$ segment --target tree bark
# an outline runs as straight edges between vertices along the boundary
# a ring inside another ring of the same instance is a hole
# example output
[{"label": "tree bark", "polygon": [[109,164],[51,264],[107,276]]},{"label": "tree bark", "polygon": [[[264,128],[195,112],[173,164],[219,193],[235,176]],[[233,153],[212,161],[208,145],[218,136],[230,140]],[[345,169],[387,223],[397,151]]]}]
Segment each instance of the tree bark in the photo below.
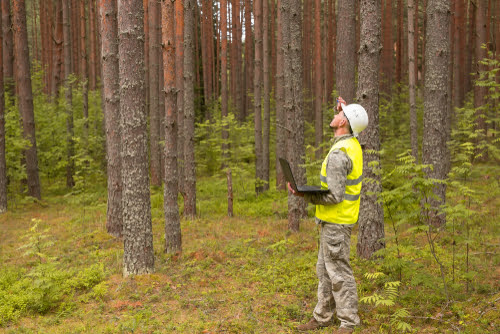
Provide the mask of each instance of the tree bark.
[{"label": "tree bark", "polygon": [[80,25],[80,46],[79,50],[80,52],[79,56],[80,60],[80,71],[82,90],[83,110],[85,138],[89,137],[88,136],[88,75],[88,71],[87,56],[86,47],[87,33],[86,28],[85,1],[83,0],[79,0],[79,11],[80,15],[79,19]]},{"label": "tree bark", "polygon": [[161,186],[161,166],[160,157],[161,153],[160,142],[160,126],[159,103],[159,49],[160,45],[158,39],[159,35],[157,30],[159,25],[158,18],[158,13],[160,9],[159,4],[157,0],[149,0],[148,7],[148,25],[149,53],[149,114],[150,136],[150,140],[151,182],[153,186]]},{"label": "tree bark", "polygon": [[252,101],[251,92],[253,92],[254,86],[254,44],[253,46],[254,40],[252,28],[252,9],[251,0],[245,0],[245,94],[244,92],[245,100],[245,117],[249,114],[252,109]]},{"label": "tree bark", "polygon": [[315,43],[314,52],[314,117],[315,139],[315,158],[319,160],[323,155],[321,145],[323,141],[323,124],[322,101],[322,81],[321,83],[322,75],[321,52],[322,49],[321,44],[321,0],[315,0],[314,23],[314,39]]},{"label": "tree bark", "polygon": [[194,4],[193,0],[185,0],[184,13],[184,75],[184,157],[185,181],[184,214],[188,217],[193,219],[196,215],[196,180],[195,165],[194,142],[194,125],[195,121],[194,106],[194,86],[193,82],[194,70],[194,47],[193,43],[194,27]]},{"label": "tree bark", "polygon": [[[220,0],[220,16],[221,38],[220,60],[221,62],[221,115],[223,123],[228,114],[228,79],[227,75],[228,69],[228,44],[227,37],[228,33],[227,28],[228,24],[227,5],[227,0]],[[223,126],[221,130],[222,144],[223,168],[227,167],[227,160],[229,156],[229,149],[228,140],[229,136],[227,127]]]},{"label": "tree bark", "polygon": [[255,45],[254,76],[254,127],[255,149],[256,161],[255,159],[256,179],[255,189],[258,196],[264,189],[262,183],[264,181],[263,170],[263,153],[262,130],[262,107],[261,103],[262,97],[261,95],[262,91],[262,42],[262,0],[254,0],[254,7],[255,33],[254,37]]},{"label": "tree bark", "polygon": [[283,41],[283,20],[281,6],[283,0],[277,0],[277,50],[276,81],[276,164],[276,188],[278,189],[285,190],[286,188],[284,175],[279,163],[279,158],[286,158],[286,137],[285,133],[286,123],[286,118],[284,112],[284,65],[283,50],[284,46]]},{"label": "tree bark", "polygon": [[62,0],[56,0],[55,12],[55,16],[53,34],[53,45],[54,53],[53,51],[52,70],[52,85],[50,90],[52,96],[57,96],[61,83],[63,71],[63,21]]},{"label": "tree bark", "polygon": [[241,122],[244,121],[245,116],[244,111],[242,95],[241,66],[242,44],[242,29],[240,15],[240,0],[233,0],[232,12],[233,14],[233,43],[235,44],[234,48],[235,52],[232,61],[232,74],[234,71],[233,80],[235,87],[235,95],[233,98],[235,109],[235,113],[238,118]]},{"label": "tree bark", "polygon": [[2,20],[3,42],[2,44],[3,48],[3,71],[5,80],[4,81],[6,92],[13,96],[14,94],[14,45],[13,32],[11,18],[11,11],[10,0],[1,0]]},{"label": "tree bark", "polygon": [[123,213],[124,251],[124,261],[123,272],[124,276],[150,273],[154,272],[154,258],[148,164],[147,147],[147,116],[144,104],[145,100],[144,77],[144,34],[143,7],[142,0],[118,0],[118,26],[119,46],[118,44],[120,87],[120,119],[122,144],[121,148],[123,191],[122,195]]},{"label": "tree bark", "polygon": [[[305,151],[304,148],[304,123],[302,107],[302,62],[301,58],[302,54],[301,45],[302,45],[301,26],[300,0],[283,0],[280,10],[282,11],[283,27],[284,73],[284,106],[283,111],[286,116],[287,120],[285,133],[287,150],[287,157],[292,167],[293,173],[298,183],[305,184],[305,171],[303,167]],[[306,202],[300,197],[294,196],[289,193],[288,200],[288,229],[294,232],[299,230],[301,218],[305,216]]]},{"label": "tree bark", "polygon": [[336,68],[337,80],[336,85],[338,93],[347,101],[353,101],[355,96],[355,76],[356,48],[355,50],[356,37],[355,33],[356,29],[355,12],[355,5],[353,0],[338,0],[337,33],[337,50],[336,48],[337,60]]},{"label": "tree bark", "polygon": [[[6,154],[6,148],[5,141],[6,137],[5,126],[5,108],[4,83],[3,62],[3,58],[4,57],[0,56],[0,214],[6,212],[8,207],[7,206],[8,203],[7,198],[7,186],[8,182],[7,177]],[[0,33],[0,45],[3,45],[3,33]],[[2,15],[0,15],[0,27],[2,27]]]},{"label": "tree bark", "polygon": [[414,14],[416,10],[414,0],[408,0],[408,41],[409,75],[409,94],[410,116],[410,138],[412,154],[415,159],[415,162],[418,163],[418,127],[416,99],[416,79],[415,66],[417,50],[416,51],[414,42],[415,36],[415,29]]},{"label": "tree bark", "polygon": [[464,59],[465,47],[464,15],[464,0],[454,0],[454,20],[453,43],[453,62],[456,66],[453,66],[453,107],[461,107],[464,99],[464,69],[465,63]]},{"label": "tree bark", "polygon": [[22,120],[23,126],[23,137],[30,143],[29,147],[25,149],[28,195],[41,200],[41,190],[39,178],[38,167],[37,149],[35,131],[35,125],[33,101],[33,95],[31,83],[30,63],[28,45],[28,40],[26,20],[26,9],[24,0],[15,0],[13,3],[13,19],[14,47],[16,56],[15,60],[16,70],[15,72],[18,96],[18,105]]},{"label": "tree bark", "polygon": [[377,200],[381,192],[381,178],[374,169],[379,168],[380,164],[379,107],[379,71],[381,48],[381,9],[379,0],[361,0],[360,9],[361,26],[357,97],[359,103],[366,108],[370,122],[368,126],[360,135],[360,142],[364,148],[363,155],[363,179],[369,178],[376,182],[364,182],[362,189],[362,194],[359,218],[359,227],[357,249],[357,255],[368,260],[378,250],[385,247],[384,217],[382,205]]},{"label": "tree bark", "polygon": [[328,22],[328,39],[327,63],[326,82],[327,90],[326,88],[327,98],[330,103],[334,100],[332,95],[334,86],[335,70],[335,57],[336,49],[335,51],[336,39],[336,23],[335,4],[335,0],[330,0],[328,4]]},{"label": "tree bark", "polygon": [[[424,113],[424,135],[423,146],[423,163],[433,165],[433,169],[426,172],[429,178],[443,180],[447,177],[449,156],[446,144],[447,138],[448,97],[449,76],[448,72],[449,50],[449,0],[428,0],[427,7],[427,22],[425,60]],[[445,224],[445,215],[438,213],[439,206],[445,203],[446,185],[437,183],[434,192],[438,196],[439,200],[431,200],[431,224],[441,226]]]},{"label": "tree bark", "polygon": [[97,42],[96,40],[97,36],[96,29],[96,15],[95,11],[94,0],[90,0],[89,3],[89,47],[90,54],[89,61],[89,90],[96,90],[97,84],[97,77],[96,79],[97,73],[96,67],[97,59],[96,61],[97,53],[96,46]]},{"label": "tree bark", "polygon": [[185,181],[184,154],[185,147],[184,142],[184,64],[184,0],[175,1],[175,56],[176,72],[175,76],[177,92],[176,98],[176,102],[178,138],[177,142],[178,150],[177,154],[179,167],[178,172],[178,187],[185,200]]},{"label": "tree bark", "polygon": [[396,76],[395,81],[397,84],[401,84],[402,78],[402,74],[403,52],[403,34],[404,30],[403,23],[403,4],[402,0],[397,0],[397,28],[396,51]]},{"label": "tree bark", "polygon": [[121,175],[122,168],[121,157],[120,102],[119,79],[118,45],[117,6],[116,0],[99,0],[101,36],[101,45],[103,84],[104,119],[106,134],[107,170],[107,211],[106,228],[108,233],[116,237],[122,237],[123,233],[123,216],[122,197],[123,183]]},{"label": "tree bark", "polygon": [[[487,0],[477,0],[475,3],[477,7],[475,19],[476,35],[475,46],[474,50],[476,66],[476,74],[473,79],[479,78],[479,73],[487,70],[486,65],[480,64],[482,60],[487,57],[487,50],[482,46],[488,42],[487,17],[487,8],[488,4]],[[486,96],[487,88],[476,85],[474,87],[474,106],[477,110],[476,115],[477,129],[482,131],[483,135],[486,136],[487,130],[486,121],[487,111],[477,109],[481,107],[486,103]],[[486,152],[484,150],[481,160],[484,160]]]},{"label": "tree bark", "polygon": [[165,253],[172,253],[180,252],[182,249],[182,240],[180,224],[179,209],[177,200],[178,196],[178,190],[177,139],[178,135],[176,107],[177,101],[176,75],[175,50],[175,6],[173,2],[169,0],[162,0],[162,30],[163,60],[165,103],[165,153],[164,192],[165,235]]},{"label": "tree bark", "polygon": [[66,186],[69,188],[73,187],[75,183],[73,176],[75,167],[74,162],[74,142],[73,140],[74,134],[72,96],[72,89],[70,76],[72,72],[72,48],[71,43],[70,6],[68,1],[63,1],[62,9],[63,11],[63,40],[64,62],[64,88],[66,105],[65,106],[67,131],[67,155],[66,178]]},{"label": "tree bark", "polygon": [[263,16],[262,20],[263,28],[263,39],[262,43],[263,63],[262,62],[263,68],[263,120],[262,163],[262,178],[264,182],[262,185],[262,190],[265,191],[269,190],[270,159],[270,100],[271,88],[270,75],[271,57],[269,47],[269,0],[262,0],[262,12]]}]

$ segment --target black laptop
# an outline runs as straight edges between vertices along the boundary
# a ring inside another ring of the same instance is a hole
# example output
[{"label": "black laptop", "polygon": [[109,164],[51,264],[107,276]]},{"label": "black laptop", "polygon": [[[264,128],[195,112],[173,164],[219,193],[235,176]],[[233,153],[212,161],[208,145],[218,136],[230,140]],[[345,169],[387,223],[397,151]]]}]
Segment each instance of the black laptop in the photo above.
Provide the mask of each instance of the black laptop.
[{"label": "black laptop", "polygon": [[297,192],[306,193],[328,193],[328,189],[321,189],[321,187],[317,186],[313,186],[307,185],[299,186],[297,185],[288,161],[282,158],[279,158],[280,163],[282,170],[283,170],[286,181],[290,183],[291,187]]}]

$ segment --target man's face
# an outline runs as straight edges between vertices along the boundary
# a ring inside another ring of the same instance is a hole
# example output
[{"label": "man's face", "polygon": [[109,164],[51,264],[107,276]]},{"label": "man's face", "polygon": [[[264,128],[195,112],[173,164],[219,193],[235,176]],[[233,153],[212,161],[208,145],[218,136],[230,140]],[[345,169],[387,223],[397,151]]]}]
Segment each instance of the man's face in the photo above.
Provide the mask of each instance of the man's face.
[{"label": "man's face", "polygon": [[330,124],[330,128],[331,128],[334,130],[339,129],[337,128],[344,126],[347,121],[347,120],[344,114],[343,110],[336,114]]}]

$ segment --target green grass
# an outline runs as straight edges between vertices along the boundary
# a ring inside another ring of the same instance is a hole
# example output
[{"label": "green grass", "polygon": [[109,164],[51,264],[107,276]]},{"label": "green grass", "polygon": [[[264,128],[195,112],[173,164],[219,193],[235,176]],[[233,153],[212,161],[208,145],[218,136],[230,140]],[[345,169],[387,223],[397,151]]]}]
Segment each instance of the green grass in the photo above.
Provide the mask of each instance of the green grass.
[{"label": "green grass", "polygon": [[[106,207],[105,190],[81,198],[86,205],[79,204],[77,197],[46,194],[42,203],[19,204],[14,210],[0,216],[0,333],[294,333],[296,325],[308,320],[315,305],[317,281],[315,271],[318,241],[318,232],[312,217],[304,220],[298,233],[289,233],[286,219],[287,207],[286,192],[273,190],[256,198],[252,185],[234,179],[234,218],[226,218],[225,178],[199,178],[198,183],[198,219],[182,221],[183,253],[173,256],[162,253],[164,238],[162,191],[158,188],[152,191],[152,203],[155,261],[155,274],[122,278],[123,243],[105,232]],[[476,273],[466,294],[464,279],[457,279],[451,287],[452,303],[446,303],[439,285],[439,270],[427,253],[425,240],[409,233],[401,237],[421,252],[412,256],[413,266],[407,267],[395,306],[391,308],[360,304],[360,313],[364,326],[358,331],[365,333],[390,332],[382,317],[404,306],[412,316],[406,320],[416,333],[453,333],[458,329],[463,333],[497,333],[499,326],[499,285],[498,228],[500,199],[488,198],[482,212],[486,215],[482,232],[470,255],[470,269]],[[396,280],[396,274],[387,269],[383,259],[369,261],[356,258],[356,228],[352,240],[351,257],[360,297],[374,294],[383,287],[384,280],[367,280],[363,273],[385,271],[389,280]],[[491,179],[484,179],[484,171],[478,171],[474,186],[479,189],[490,186]],[[448,266],[451,262],[451,246],[444,237],[441,254]],[[34,217],[39,220],[39,233],[44,239],[33,239],[34,232],[29,232]],[[41,259],[35,255],[22,256],[27,246],[40,248]],[[41,281],[34,276],[40,272],[45,273]],[[455,251],[463,257],[463,249],[458,247]],[[315,333],[330,333],[330,327]],[[386,234],[391,235],[391,228],[386,225]],[[12,306],[9,314],[6,301]]]}]

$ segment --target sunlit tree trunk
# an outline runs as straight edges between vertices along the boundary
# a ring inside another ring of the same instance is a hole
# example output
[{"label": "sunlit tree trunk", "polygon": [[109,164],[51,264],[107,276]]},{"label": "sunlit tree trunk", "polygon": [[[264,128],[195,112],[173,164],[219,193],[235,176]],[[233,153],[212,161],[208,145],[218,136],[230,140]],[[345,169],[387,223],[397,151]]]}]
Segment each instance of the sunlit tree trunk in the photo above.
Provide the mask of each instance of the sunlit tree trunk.
[{"label": "sunlit tree trunk", "polygon": [[27,183],[28,189],[28,195],[38,199],[41,199],[41,190],[39,178],[38,167],[37,147],[36,143],[33,98],[31,82],[30,63],[28,45],[28,38],[26,20],[26,9],[24,0],[15,0],[13,3],[13,29],[16,71],[15,71],[18,96],[18,107],[22,119],[23,129],[23,136],[31,145],[24,151],[26,162]]},{"label": "sunlit tree trunk", "polygon": [[336,85],[338,93],[349,103],[353,102],[355,95],[355,80],[356,54],[355,33],[356,29],[355,12],[355,7],[354,0],[338,0],[337,31],[336,68]]},{"label": "sunlit tree trunk", "polygon": [[187,217],[194,218],[196,215],[196,180],[195,165],[194,142],[194,127],[195,123],[194,104],[194,47],[193,43],[194,29],[194,4],[193,0],[185,0],[184,5],[184,68],[184,157],[185,179],[184,213]]},{"label": "sunlit tree trunk", "polygon": [[361,22],[357,98],[360,104],[368,111],[369,125],[361,134],[359,139],[363,149],[363,178],[372,180],[375,182],[363,182],[361,204],[359,218],[359,227],[357,249],[358,256],[368,259],[378,250],[385,247],[384,217],[382,205],[378,200],[381,190],[381,176],[374,171],[380,166],[379,152],[380,148],[379,121],[379,67],[381,47],[381,8],[379,0],[361,0],[360,7],[360,14]]},{"label": "sunlit tree trunk", "polygon": [[165,113],[161,112],[165,119],[165,152],[164,194],[165,230],[165,253],[172,253],[180,252],[182,249],[182,242],[178,202],[177,201],[178,195],[177,136],[178,138],[176,107],[177,100],[176,96],[177,92],[175,76],[176,75],[175,50],[175,6],[173,2],[169,0],[162,0],[162,33],[164,82],[165,100]]},{"label": "sunlit tree trunk", "polygon": [[[433,165],[433,169],[426,172],[429,178],[443,180],[447,177],[449,156],[446,144],[447,139],[448,111],[448,92],[449,76],[448,72],[449,50],[449,0],[427,0],[427,20],[425,66],[424,107],[424,135],[423,146],[423,163]],[[445,222],[445,215],[437,213],[439,206],[445,203],[446,185],[437,183],[434,191],[438,199],[431,199],[432,214],[431,219],[433,225],[442,226]]]},{"label": "sunlit tree trunk", "polygon": [[121,237],[123,234],[123,218],[122,195],[123,183],[121,175],[122,168],[121,159],[120,102],[119,80],[118,43],[117,8],[117,4],[116,0],[99,0],[101,37],[102,73],[104,116],[106,135],[107,169],[107,209],[106,228],[108,233],[116,237]]}]

